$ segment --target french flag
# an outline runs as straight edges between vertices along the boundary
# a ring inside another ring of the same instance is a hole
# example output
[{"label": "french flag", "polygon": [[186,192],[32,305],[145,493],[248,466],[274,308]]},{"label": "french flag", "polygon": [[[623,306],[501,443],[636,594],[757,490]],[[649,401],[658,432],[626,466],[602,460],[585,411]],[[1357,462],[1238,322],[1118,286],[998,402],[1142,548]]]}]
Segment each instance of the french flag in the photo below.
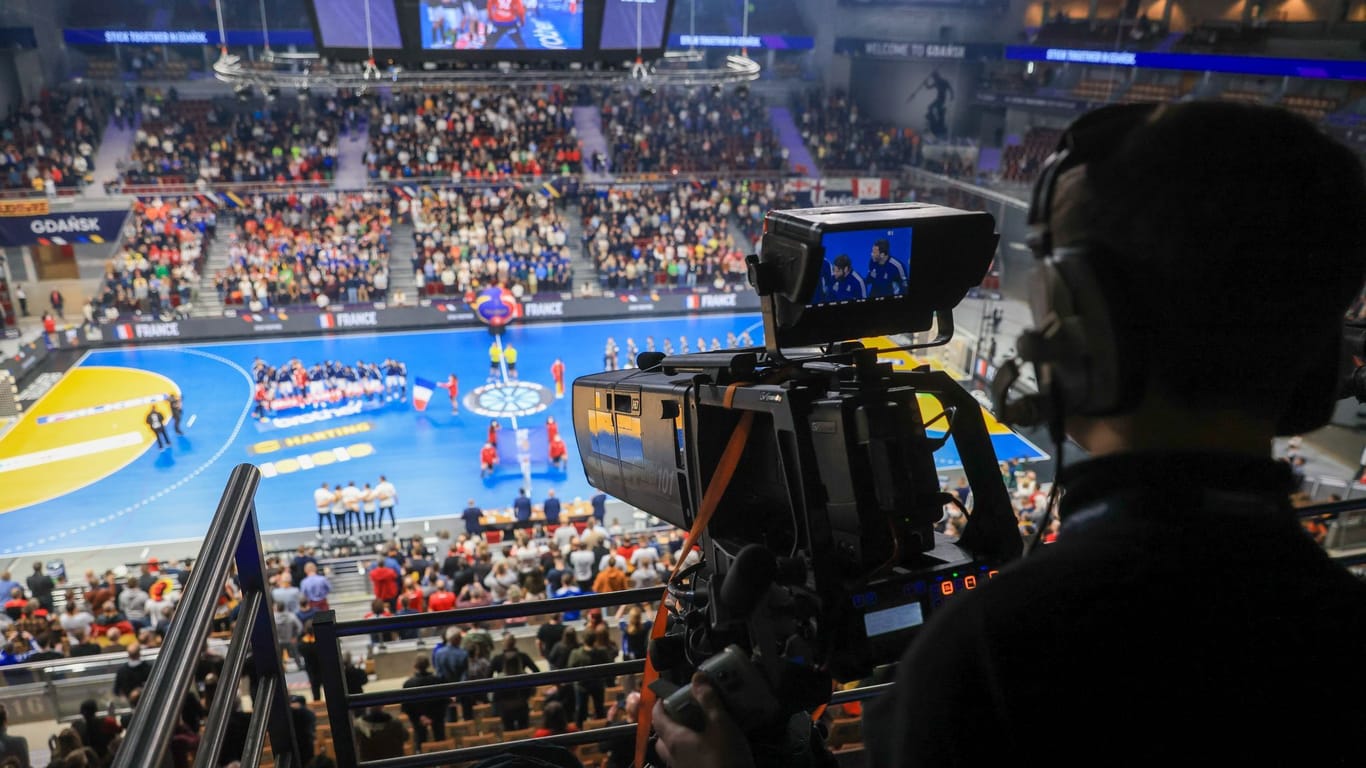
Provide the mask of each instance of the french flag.
[{"label": "french flag", "polygon": [[701,308],[700,296],[696,294],[691,294],[686,297],[686,307],[690,309],[696,310]]},{"label": "french flag", "polygon": [[426,410],[428,404],[431,399],[436,388],[435,382],[419,377],[414,378],[413,395],[413,401],[414,407],[417,411],[421,412]]},{"label": "french flag", "polygon": [[117,337],[121,340],[131,340],[135,338],[134,329],[132,324],[119,324],[115,329]]},{"label": "french flag", "polygon": [[335,328],[335,317],[329,313],[324,313],[319,315],[318,319],[320,327],[324,329],[331,329]]}]

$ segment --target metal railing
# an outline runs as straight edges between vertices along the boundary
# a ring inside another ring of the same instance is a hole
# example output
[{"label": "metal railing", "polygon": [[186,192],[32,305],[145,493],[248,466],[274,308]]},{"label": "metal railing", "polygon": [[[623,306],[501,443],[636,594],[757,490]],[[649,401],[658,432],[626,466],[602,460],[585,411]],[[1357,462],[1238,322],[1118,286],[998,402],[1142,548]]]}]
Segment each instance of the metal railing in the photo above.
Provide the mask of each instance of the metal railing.
[{"label": "metal railing", "polygon": [[[201,650],[209,634],[219,595],[235,561],[243,595],[217,687],[195,759],[195,768],[217,767],[238,695],[238,684],[250,659],[255,682],[252,711],[242,746],[241,766],[257,768],[268,739],[276,767],[301,768],[264,573],[264,559],[253,498],[261,477],[255,466],[243,464],[233,469],[179,608],[113,763],[115,768],[159,768],[182,711],[182,700],[190,691]],[[338,768],[418,768],[479,760],[528,743],[568,746],[607,742],[635,733],[636,724],[627,723],[545,737],[364,761],[360,760],[351,711],[369,707],[541,687],[641,673],[646,663],[639,659],[532,673],[353,694],[346,687],[341,638],[527,618],[533,616],[652,602],[663,599],[664,586],[535,601],[337,622],[335,611],[320,612],[312,620],[334,755]],[[1366,528],[1365,497],[1297,509],[1300,518],[1334,519],[1351,514]],[[829,704],[840,704],[877,697],[892,687],[890,682],[833,692]],[[1333,557],[1346,568],[1366,564],[1366,550]]]},{"label": "metal railing", "polygon": [[288,710],[287,693],[265,579],[264,559],[253,498],[261,477],[256,467],[244,463],[233,469],[170,629],[114,761],[114,768],[159,768],[182,711],[183,698],[190,693],[202,647],[210,631],[219,596],[235,562],[243,595],[220,679],[227,682],[218,686],[209,708],[206,729],[196,753],[195,768],[218,767],[229,720],[236,707],[240,679],[249,657],[257,681],[241,762],[242,768],[257,768],[267,734],[278,767],[295,768],[302,767]]}]

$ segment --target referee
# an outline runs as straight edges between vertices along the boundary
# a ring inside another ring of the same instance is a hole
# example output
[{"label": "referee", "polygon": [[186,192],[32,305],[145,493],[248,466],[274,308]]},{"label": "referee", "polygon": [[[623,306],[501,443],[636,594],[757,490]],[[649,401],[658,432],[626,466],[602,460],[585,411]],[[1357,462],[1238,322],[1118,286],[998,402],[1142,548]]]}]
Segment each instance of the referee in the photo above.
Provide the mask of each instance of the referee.
[{"label": "referee", "polygon": [[171,393],[167,397],[169,403],[174,430],[177,435],[183,435],[181,428],[181,420],[183,412],[183,401],[180,393]]}]

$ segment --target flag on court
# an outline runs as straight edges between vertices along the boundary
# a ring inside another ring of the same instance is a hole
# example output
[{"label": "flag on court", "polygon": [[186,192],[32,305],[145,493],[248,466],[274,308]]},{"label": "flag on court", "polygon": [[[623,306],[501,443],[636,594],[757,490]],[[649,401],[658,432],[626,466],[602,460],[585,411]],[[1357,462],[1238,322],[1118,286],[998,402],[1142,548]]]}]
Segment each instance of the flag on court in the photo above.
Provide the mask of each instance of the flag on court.
[{"label": "flag on court", "polygon": [[430,400],[436,388],[435,382],[419,377],[414,379],[413,394],[413,402],[414,406],[417,411],[425,411]]}]

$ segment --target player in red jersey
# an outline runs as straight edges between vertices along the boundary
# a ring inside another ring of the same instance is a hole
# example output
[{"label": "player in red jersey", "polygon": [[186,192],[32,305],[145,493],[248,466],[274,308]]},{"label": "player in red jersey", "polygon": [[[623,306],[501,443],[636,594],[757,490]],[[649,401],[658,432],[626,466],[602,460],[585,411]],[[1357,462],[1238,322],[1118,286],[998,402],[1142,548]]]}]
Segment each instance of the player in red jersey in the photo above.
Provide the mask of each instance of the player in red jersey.
[{"label": "player in red jersey", "polygon": [[559,436],[559,428],[553,416],[547,417],[546,424],[547,438],[549,442],[553,443]]},{"label": "player in red jersey", "polygon": [[557,435],[550,441],[549,452],[549,458],[552,465],[559,470],[564,470],[567,464],[567,447],[563,439]]},{"label": "player in red jersey", "polygon": [[521,0],[489,0],[487,7],[488,19],[492,28],[484,44],[484,49],[494,49],[505,34],[510,36],[518,49],[526,49],[527,45],[521,34],[521,29],[526,21],[526,10]]},{"label": "player in red jersey", "polygon": [[487,478],[491,476],[499,460],[497,450],[493,442],[489,442],[480,450],[481,478]]},{"label": "player in red jersey", "polygon": [[564,385],[565,369],[564,364],[560,358],[556,358],[552,364],[551,368],[551,372],[555,387],[555,397],[559,399],[564,397],[565,391]]},{"label": "player in red jersey", "polygon": [[452,372],[446,382],[437,385],[441,388],[447,391],[450,397],[452,414],[459,414],[459,386],[457,376]]}]

